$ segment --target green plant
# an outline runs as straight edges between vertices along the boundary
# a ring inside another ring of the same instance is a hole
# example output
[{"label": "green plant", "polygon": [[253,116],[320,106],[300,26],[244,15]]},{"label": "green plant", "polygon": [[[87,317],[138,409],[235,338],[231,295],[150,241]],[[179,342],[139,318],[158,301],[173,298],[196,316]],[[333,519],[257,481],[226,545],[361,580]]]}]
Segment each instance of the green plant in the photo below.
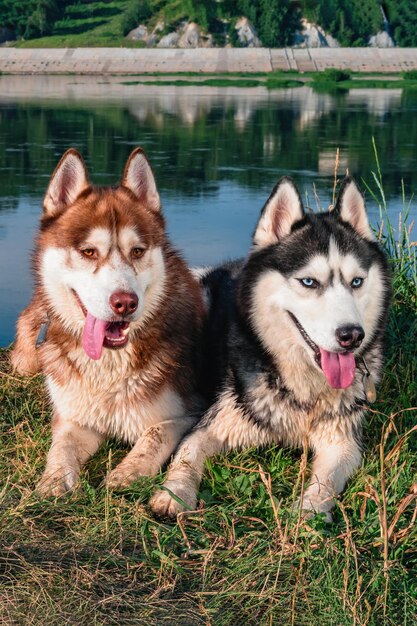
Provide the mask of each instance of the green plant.
[{"label": "green plant", "polygon": [[316,82],[338,83],[350,80],[351,76],[350,72],[334,68],[328,68],[323,71],[315,73],[313,76],[313,80]]},{"label": "green plant", "polygon": [[323,27],[323,29],[331,34],[344,46],[350,46],[367,45],[370,35],[376,34],[382,27],[383,23],[379,0],[319,0],[315,2],[312,0],[303,0],[301,4],[304,12],[307,18]]},{"label": "green plant", "polygon": [[417,69],[413,69],[413,70],[404,71],[402,74],[403,78],[409,80],[417,80]]},{"label": "green plant", "polygon": [[297,6],[289,0],[236,0],[235,6],[230,6],[235,15],[244,15],[252,22],[263,45],[267,47],[279,47],[291,45],[295,32],[300,27],[300,14]]},{"label": "green plant", "polygon": [[152,15],[153,11],[150,0],[129,0],[128,5],[123,14],[121,25],[123,34],[125,35],[140,24],[147,21]]},{"label": "green plant", "polygon": [[384,3],[390,25],[391,31],[397,44],[401,46],[407,46],[412,47],[417,46],[417,32],[416,28],[417,18],[417,6],[415,0],[386,0]]}]

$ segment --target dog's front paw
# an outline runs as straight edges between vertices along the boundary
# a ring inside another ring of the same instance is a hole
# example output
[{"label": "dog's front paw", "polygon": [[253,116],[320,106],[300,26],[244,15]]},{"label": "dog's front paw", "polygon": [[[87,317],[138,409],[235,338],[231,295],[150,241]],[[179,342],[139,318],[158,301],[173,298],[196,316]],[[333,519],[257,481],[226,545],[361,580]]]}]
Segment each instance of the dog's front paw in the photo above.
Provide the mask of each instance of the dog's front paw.
[{"label": "dog's front paw", "polygon": [[37,354],[36,349],[33,347],[27,350],[19,349],[15,347],[10,354],[10,359],[13,371],[23,376],[35,375],[41,371],[41,368]]},{"label": "dog's front paw", "polygon": [[41,496],[46,498],[49,497],[59,497],[72,490],[77,482],[78,476],[77,472],[70,468],[61,467],[53,470],[46,470],[40,480],[36,487],[36,492]]},{"label": "dog's front paw", "polygon": [[[194,489],[189,487],[178,481],[167,481],[163,486],[165,490],[158,490],[151,499],[149,505],[152,511],[157,517],[173,519],[180,513],[186,510],[195,510],[197,501],[197,495]],[[171,493],[176,495],[178,500],[173,497]]]},{"label": "dog's front paw", "polygon": [[151,463],[147,463],[143,460],[137,463],[127,462],[126,463],[122,461],[116,468],[109,472],[105,480],[105,485],[111,489],[123,489],[128,487],[138,479],[144,476],[153,476],[157,474],[159,468],[155,469]]},{"label": "dog's front paw", "polygon": [[305,519],[310,519],[320,514],[324,514],[324,518],[327,524],[332,522],[332,517],[331,510],[334,504],[333,497],[329,494],[319,492],[318,494],[315,489],[310,491],[309,488],[304,494],[302,501],[299,499],[296,503],[294,508],[297,510],[301,509],[302,517]]}]

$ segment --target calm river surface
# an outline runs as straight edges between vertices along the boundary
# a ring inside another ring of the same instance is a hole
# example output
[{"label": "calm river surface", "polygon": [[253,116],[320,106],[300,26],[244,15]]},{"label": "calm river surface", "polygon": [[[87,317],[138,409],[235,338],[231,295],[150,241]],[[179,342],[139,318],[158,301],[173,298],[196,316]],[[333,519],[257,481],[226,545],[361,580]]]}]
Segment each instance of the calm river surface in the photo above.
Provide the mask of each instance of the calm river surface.
[{"label": "calm river surface", "polygon": [[[0,83],[0,345],[5,346],[13,339],[16,316],[28,301],[31,289],[30,257],[44,194],[50,175],[63,152],[73,145],[84,155],[94,183],[105,184],[118,182],[129,153],[139,144],[147,152],[157,179],[171,238],[191,264],[208,264],[246,254],[259,211],[278,178],[285,174],[293,175],[308,205],[327,207],[331,200],[335,153],[340,148],[339,176],[347,169],[360,181],[364,179],[376,190],[372,175],[376,168],[372,144],[373,136],[377,145],[391,221],[396,225],[402,204],[401,180],[404,180],[406,199],[417,189],[417,94],[398,90],[355,90],[345,94],[318,94],[308,87],[267,92],[264,88],[251,89],[136,85],[133,78],[2,76]],[[367,192],[368,208],[373,224],[379,223],[379,209]],[[417,217],[416,205],[412,200],[411,215]]]}]

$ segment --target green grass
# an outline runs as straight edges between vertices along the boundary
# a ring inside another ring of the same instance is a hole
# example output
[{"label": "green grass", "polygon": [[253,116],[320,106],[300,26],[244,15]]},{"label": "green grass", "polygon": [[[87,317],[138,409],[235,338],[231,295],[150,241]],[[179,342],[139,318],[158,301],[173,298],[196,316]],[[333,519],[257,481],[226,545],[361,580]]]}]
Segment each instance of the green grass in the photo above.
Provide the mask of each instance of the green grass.
[{"label": "green grass", "polygon": [[[299,452],[276,447],[262,451],[248,450],[209,460],[200,492],[200,511],[181,517],[175,525],[154,520],[145,505],[162,476],[143,480],[121,493],[108,492],[101,484],[106,473],[127,451],[111,442],[94,457],[83,473],[80,487],[67,498],[41,501],[33,491],[43,469],[50,440],[50,411],[41,376],[21,379],[10,372],[7,350],[0,350],[0,430],[2,453],[0,460],[0,545],[1,615],[4,624],[121,624],[197,626],[281,625],[336,626],[360,625],[413,626],[417,619],[417,361],[417,281],[416,244],[406,219],[402,222],[399,239],[387,222],[382,180],[378,167],[373,181],[365,181],[379,203],[385,225],[383,241],[393,264],[395,296],[388,331],[386,367],[377,402],[368,413],[365,429],[364,462],[335,506],[334,523],[326,526],[320,517],[307,522],[289,514],[305,471],[305,459]],[[404,217],[408,206],[404,198]]]},{"label": "green grass", "polygon": [[321,92],[349,90],[357,88],[402,89],[413,89],[417,88],[417,71],[405,72],[394,75],[359,73],[355,73],[348,71],[337,70],[333,68],[329,68],[325,70],[311,75],[312,80],[311,84],[314,90]]},{"label": "green grass", "polygon": [[30,48],[73,47],[143,47],[145,43],[130,41],[123,36],[123,15],[129,0],[113,0],[109,2],[90,2],[86,4],[76,3],[66,8],[64,19],[56,23],[53,35],[25,41],[19,41],[15,43],[16,47]]},{"label": "green grass", "polygon": [[264,83],[258,80],[248,78],[244,79],[216,77],[214,78],[209,78],[196,81],[187,79],[157,80],[154,81],[150,80],[142,81],[138,80],[132,81],[123,81],[119,84],[130,86],[139,85],[139,84],[156,85],[190,86],[234,87],[255,87],[260,86]]}]

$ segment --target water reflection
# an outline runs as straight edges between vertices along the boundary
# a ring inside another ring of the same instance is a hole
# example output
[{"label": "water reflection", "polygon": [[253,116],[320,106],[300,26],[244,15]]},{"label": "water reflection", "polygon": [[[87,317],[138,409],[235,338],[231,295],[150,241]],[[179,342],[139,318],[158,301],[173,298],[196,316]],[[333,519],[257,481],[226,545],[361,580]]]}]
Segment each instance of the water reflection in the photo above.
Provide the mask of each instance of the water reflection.
[{"label": "water reflection", "polygon": [[[417,95],[396,90],[356,90],[346,94],[318,94],[309,88],[289,89],[269,92],[262,88],[251,89],[136,85],[134,78],[2,76],[0,82],[0,315],[1,322],[0,341],[2,345],[12,338],[15,315],[26,300],[30,288],[29,251],[46,185],[59,157],[71,145],[82,151],[95,183],[113,183],[120,177],[126,158],[135,145],[142,145],[150,157],[161,192],[172,238],[192,263],[212,263],[225,258],[244,254],[259,210],[279,175],[292,174],[310,204],[328,206],[331,196],[336,148],[340,150],[340,173],[346,170],[369,182],[376,167],[372,150],[372,136],[378,147],[386,192],[394,222],[401,203],[401,178],[405,181],[406,193],[417,186],[416,145],[417,135]],[[375,223],[379,215],[376,206],[370,201],[370,213]]]}]

